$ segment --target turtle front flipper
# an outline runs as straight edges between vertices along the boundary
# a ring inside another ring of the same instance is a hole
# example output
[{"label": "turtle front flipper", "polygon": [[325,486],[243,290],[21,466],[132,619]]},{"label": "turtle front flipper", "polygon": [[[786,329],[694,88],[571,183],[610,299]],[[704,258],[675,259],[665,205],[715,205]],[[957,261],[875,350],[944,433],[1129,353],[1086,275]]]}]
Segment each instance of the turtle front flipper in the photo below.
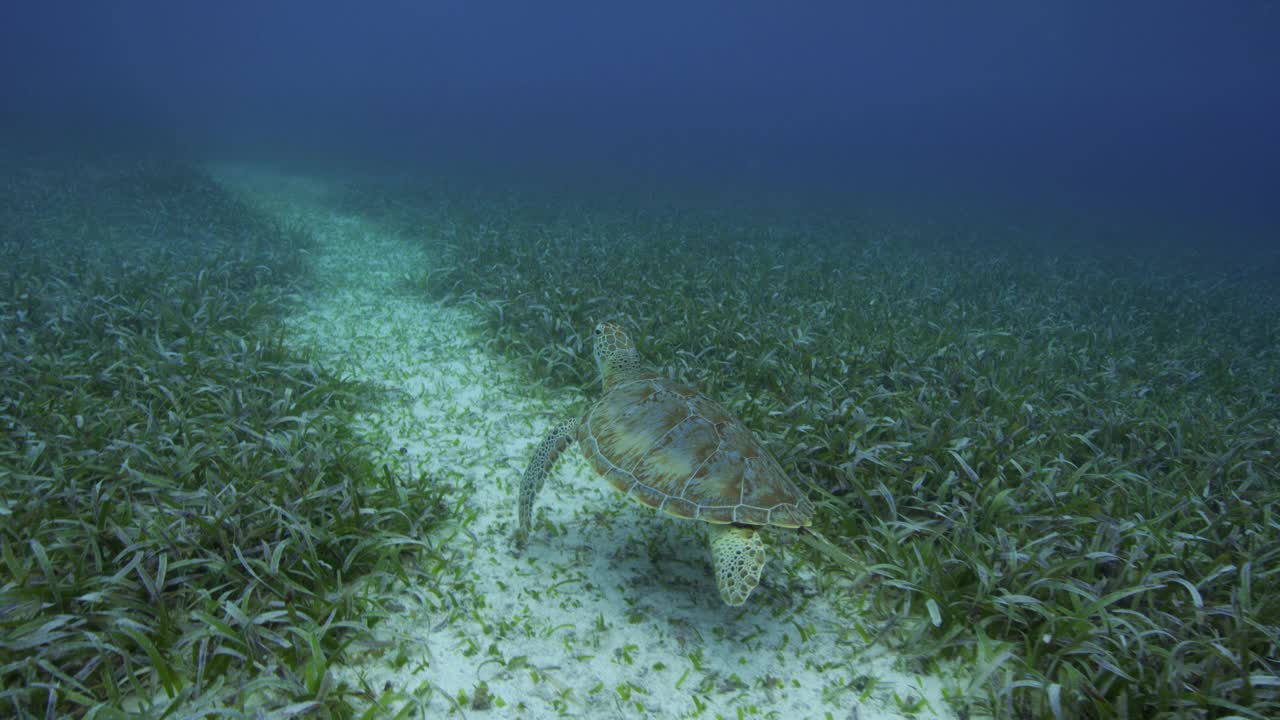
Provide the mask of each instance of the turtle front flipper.
[{"label": "turtle front flipper", "polygon": [[749,595],[758,584],[765,562],[765,552],[764,541],[755,528],[712,523],[708,528],[708,537],[712,553],[718,588],[725,603],[731,606],[739,606],[745,603]]},{"label": "turtle front flipper", "polygon": [[523,549],[526,543],[531,525],[531,517],[534,500],[544,484],[547,475],[560,455],[576,438],[578,419],[575,417],[557,424],[538,446],[523,476],[520,487],[519,504],[519,527],[515,536],[516,549]]}]

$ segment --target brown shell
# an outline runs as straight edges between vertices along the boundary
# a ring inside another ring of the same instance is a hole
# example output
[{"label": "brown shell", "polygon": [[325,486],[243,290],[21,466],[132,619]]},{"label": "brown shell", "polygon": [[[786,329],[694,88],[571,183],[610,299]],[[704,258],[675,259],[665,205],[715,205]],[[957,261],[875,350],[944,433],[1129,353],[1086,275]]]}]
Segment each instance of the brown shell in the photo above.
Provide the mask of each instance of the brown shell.
[{"label": "brown shell", "polygon": [[660,377],[625,382],[607,392],[589,411],[579,427],[583,450],[593,467],[623,493],[648,506],[677,517],[724,524],[769,525],[793,528],[809,525],[815,509],[748,429],[718,404],[686,386]]}]

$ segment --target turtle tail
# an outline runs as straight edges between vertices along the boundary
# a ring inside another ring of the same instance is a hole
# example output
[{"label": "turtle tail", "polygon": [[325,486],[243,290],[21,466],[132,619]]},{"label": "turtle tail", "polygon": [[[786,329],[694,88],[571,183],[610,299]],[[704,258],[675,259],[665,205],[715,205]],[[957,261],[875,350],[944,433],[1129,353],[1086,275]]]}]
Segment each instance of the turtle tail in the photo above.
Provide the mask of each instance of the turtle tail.
[{"label": "turtle tail", "polygon": [[545,481],[548,474],[563,451],[571,445],[576,438],[578,418],[571,418],[556,425],[537,447],[521,481],[519,499],[519,527],[515,536],[516,549],[522,550],[526,545],[531,525],[531,518],[534,502]]}]

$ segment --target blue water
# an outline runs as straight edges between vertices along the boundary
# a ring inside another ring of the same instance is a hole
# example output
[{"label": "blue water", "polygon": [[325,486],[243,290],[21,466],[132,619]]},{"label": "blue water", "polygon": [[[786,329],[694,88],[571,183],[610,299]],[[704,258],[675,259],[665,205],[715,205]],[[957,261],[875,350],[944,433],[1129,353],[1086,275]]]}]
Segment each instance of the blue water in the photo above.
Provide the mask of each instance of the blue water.
[{"label": "blue water", "polygon": [[1280,12],[1273,1],[890,2],[456,2],[7,3],[0,13],[0,121],[9,137],[58,145],[152,145],[196,156],[272,159],[422,172],[464,172],[553,183],[656,187],[822,198],[824,202],[940,203],[955,206],[1160,218],[1163,222],[1256,227],[1274,225],[1280,216],[1275,187],[1280,158]]}]

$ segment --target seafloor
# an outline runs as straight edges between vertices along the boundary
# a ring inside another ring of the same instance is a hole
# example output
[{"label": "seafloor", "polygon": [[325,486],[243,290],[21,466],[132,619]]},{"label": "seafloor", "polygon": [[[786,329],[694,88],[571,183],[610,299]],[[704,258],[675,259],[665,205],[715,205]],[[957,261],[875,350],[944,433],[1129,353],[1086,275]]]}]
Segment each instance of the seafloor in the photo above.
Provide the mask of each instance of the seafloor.
[{"label": "seafloor", "polygon": [[[1160,240],[1133,224],[1120,229],[883,212],[824,216],[601,201],[452,181],[308,176],[258,166],[38,159],[5,155],[0,284],[0,715],[127,717],[273,716],[518,718],[1274,717],[1280,710],[1277,509],[1280,492],[1280,261],[1242,243]],[[648,359],[715,396],[757,431],[820,508],[816,526],[856,560],[846,568],[775,532],[763,582],[742,609],[720,603],[699,526],[662,517],[620,497],[572,451],[542,491],[528,550],[513,551],[517,484],[533,447],[549,428],[600,391],[585,338],[600,319],[628,326]]]}]

